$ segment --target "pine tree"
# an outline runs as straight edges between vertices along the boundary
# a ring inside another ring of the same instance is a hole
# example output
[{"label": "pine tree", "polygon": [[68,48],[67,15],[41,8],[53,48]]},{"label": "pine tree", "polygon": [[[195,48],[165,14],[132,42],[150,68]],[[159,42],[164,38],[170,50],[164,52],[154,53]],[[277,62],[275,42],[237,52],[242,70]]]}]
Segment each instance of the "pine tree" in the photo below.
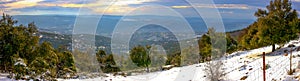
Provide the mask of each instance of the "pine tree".
[{"label": "pine tree", "polygon": [[151,64],[150,55],[149,56],[150,52],[150,48],[152,47],[148,46],[144,47],[140,45],[137,46],[131,49],[130,53],[130,57],[133,62],[134,63],[139,67],[145,67],[147,68],[147,72],[149,72],[149,65]]},{"label": "pine tree", "polygon": [[103,50],[98,50],[98,52],[96,54],[97,60],[99,64],[102,71],[102,72],[106,73],[115,72],[121,71],[120,70],[117,66],[116,68],[116,64],[114,60],[113,54],[105,54],[107,53]]},{"label": "pine tree", "polygon": [[211,51],[211,40],[209,36],[205,34],[204,35],[203,34],[201,38],[198,42],[199,45],[199,49],[200,53],[199,54],[201,58],[200,62],[202,62],[207,61],[209,57],[210,57],[212,52]]},{"label": "pine tree", "polygon": [[[38,31],[37,28],[34,23],[31,23],[26,26],[25,26],[21,24],[17,26],[18,25],[14,25],[18,22],[12,18],[13,17],[8,15],[4,14],[3,14],[2,18],[0,21],[0,62],[1,70],[9,71],[18,76],[14,77],[11,77],[17,79],[25,76],[26,75],[31,75],[31,77],[42,76],[39,78],[43,78],[46,80],[51,80],[56,77],[59,77],[57,73],[60,73],[57,71],[63,70],[63,72],[71,71],[76,73],[76,69],[74,59],[72,53],[67,50],[68,49],[55,50],[52,45],[48,42],[43,42],[40,46],[39,43],[39,38],[37,35]],[[21,62],[19,61],[22,60]],[[67,69],[69,70],[64,70]]]},{"label": "pine tree", "polygon": [[10,41],[13,39],[13,34],[14,32],[12,31],[15,23],[17,23],[17,21],[15,20],[10,16],[6,14],[3,14],[2,19],[0,21],[0,53],[2,58],[1,59],[1,67],[5,67],[1,69],[4,69],[6,71],[9,69],[11,69],[13,64],[13,59],[12,57],[14,53],[13,52],[13,47],[12,43],[14,42]]},{"label": "pine tree", "polygon": [[275,51],[275,44],[285,43],[286,42],[293,39],[298,38],[297,33],[299,33],[298,19],[298,15],[295,9],[292,9],[292,5],[290,1],[288,0],[272,0],[266,8],[268,9],[266,10],[258,9],[258,10],[254,15],[258,18],[256,22],[252,24],[251,28],[249,28],[248,33],[242,37],[243,39],[242,44],[246,47],[251,48],[255,48],[263,46],[272,45],[272,51]]},{"label": "pine tree", "polygon": [[227,53],[231,53],[237,50],[238,46],[237,48],[238,44],[237,41],[235,41],[228,33],[226,36],[226,43],[227,41],[226,47],[226,51]]}]

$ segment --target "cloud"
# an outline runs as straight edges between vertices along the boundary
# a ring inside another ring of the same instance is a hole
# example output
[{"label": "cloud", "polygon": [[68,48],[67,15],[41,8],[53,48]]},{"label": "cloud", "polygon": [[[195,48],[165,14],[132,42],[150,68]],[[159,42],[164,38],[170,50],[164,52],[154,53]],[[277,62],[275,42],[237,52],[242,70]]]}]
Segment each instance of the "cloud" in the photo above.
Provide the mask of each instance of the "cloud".
[{"label": "cloud", "polygon": [[[214,4],[216,5],[210,4],[196,4],[195,6],[198,8],[211,8],[226,9],[249,9],[249,6],[245,4]],[[173,8],[190,8],[193,6],[170,6]]]},{"label": "cloud", "polygon": [[63,0],[61,1],[43,1],[38,4],[38,6],[53,7],[57,7],[58,5],[58,7],[73,8],[79,8],[83,6],[84,4],[83,3],[85,2],[79,1],[74,1],[76,0],[72,1],[66,1],[68,0],[64,1]]},{"label": "cloud", "polygon": [[[132,10],[136,8],[129,5],[133,5],[144,4],[142,3],[157,1],[155,0],[120,0],[114,1],[108,0],[102,1],[104,0],[100,0],[98,1],[93,1],[87,2],[84,4],[83,4],[84,2],[69,2],[65,1],[55,2],[47,2],[47,1],[39,5],[40,6],[46,6],[51,7],[56,6],[68,8],[83,8],[88,9],[92,11],[92,13],[96,14],[103,13],[103,12],[107,14],[124,14],[124,13]],[[109,8],[105,8],[109,6]]]},{"label": "cloud", "polygon": [[[84,3],[83,1],[78,1],[74,0],[70,1],[60,0],[20,0],[1,0],[0,6],[2,10],[0,11],[8,13],[14,11],[19,10],[18,12],[22,11],[22,9],[29,10],[28,8],[33,9],[29,11],[31,11],[40,9],[40,7],[45,8],[45,7],[49,7],[50,10],[52,6],[53,7],[72,8],[77,8],[77,9],[81,8],[85,8],[91,10],[92,13],[101,13],[105,11],[105,13],[112,14],[118,14],[126,12],[135,8],[130,6],[130,5],[135,4],[142,4],[146,2],[156,1],[154,0],[120,0],[114,1],[108,0],[102,1],[104,0],[94,1],[88,1]],[[105,8],[109,6],[109,8],[107,9]],[[54,11],[56,10],[51,10]],[[25,12],[24,10],[23,12]],[[46,12],[45,14],[47,14]]]},{"label": "cloud", "polygon": [[23,12],[15,10],[16,9],[21,9],[25,8],[32,7],[39,5],[38,3],[43,1],[45,0],[1,0],[0,8],[1,7],[0,13],[7,13],[13,15],[23,14]]},{"label": "cloud", "polygon": [[55,6],[59,6],[69,8],[79,8],[83,6],[83,4],[60,4]]},{"label": "cloud", "polygon": [[300,2],[300,0],[291,0],[294,2]]},{"label": "cloud", "polygon": [[0,4],[4,4],[9,3],[16,2],[16,0],[0,0]]},{"label": "cloud", "polygon": [[4,10],[1,10],[0,13],[9,13],[11,15],[17,15],[23,13],[19,11]]},{"label": "cloud", "polygon": [[[23,8],[30,7],[38,5],[38,2],[44,1],[42,0],[22,0],[20,1],[15,1],[10,3],[4,4],[1,5],[8,8],[5,9],[10,9],[8,10],[13,9]],[[6,1],[13,1],[11,0],[3,0]]]},{"label": "cloud", "polygon": [[231,11],[221,11],[218,13],[227,14],[233,14],[235,12]]},{"label": "cloud", "polygon": [[171,6],[171,8],[176,8],[181,9],[188,8],[192,8],[192,6]]},{"label": "cloud", "polygon": [[59,7],[72,8],[80,8],[84,6],[84,4],[80,4],[66,3],[56,4],[58,3],[54,4],[56,3],[43,3],[35,6],[39,6],[50,7]]},{"label": "cloud", "polygon": [[[46,12],[54,12],[61,13],[65,12],[66,13],[75,12],[75,15],[79,10],[80,8],[88,11],[84,12],[85,13],[90,14],[88,13],[95,14],[100,14],[105,13],[103,14],[118,15],[122,15],[139,7],[144,5],[151,4],[156,4],[170,7],[177,10],[186,10],[186,11],[182,13],[188,13],[188,11],[192,9],[190,5],[185,2],[187,1],[181,0],[0,0],[0,7],[2,12],[13,12],[13,10],[16,15],[17,13],[24,14],[20,12],[28,12],[29,15],[30,13],[29,11],[35,12],[36,11],[42,11],[46,13],[44,14],[49,14]],[[252,9],[257,10],[257,8],[264,8],[265,6],[269,1],[259,0],[248,0],[244,1],[236,0],[213,0],[217,3],[215,5],[209,4],[199,3],[195,3],[196,8],[215,8],[229,10],[242,10],[243,13],[244,11]],[[291,0],[294,1],[293,5],[297,7],[297,3],[295,2],[300,2],[300,0]],[[147,11],[154,11],[156,10],[145,9],[145,13]],[[221,12],[224,13],[231,14],[232,12]],[[235,11],[234,11],[235,14],[237,12]]]},{"label": "cloud", "polygon": [[82,7],[87,8],[91,10],[96,14],[104,13],[105,14],[120,15],[132,10],[134,10],[136,7],[130,5],[140,5],[147,2],[153,2],[158,0],[120,0],[114,1],[108,0],[106,1],[99,1],[88,3],[83,5]]},{"label": "cloud", "polygon": [[0,0],[2,2],[9,2],[14,0]]}]

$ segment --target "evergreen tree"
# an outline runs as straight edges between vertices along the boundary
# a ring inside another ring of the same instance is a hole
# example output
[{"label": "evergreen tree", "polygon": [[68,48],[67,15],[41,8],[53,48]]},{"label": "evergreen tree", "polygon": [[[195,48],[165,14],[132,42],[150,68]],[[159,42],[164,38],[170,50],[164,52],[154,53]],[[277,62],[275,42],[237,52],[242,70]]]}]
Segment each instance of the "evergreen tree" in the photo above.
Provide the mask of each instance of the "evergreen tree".
[{"label": "evergreen tree", "polygon": [[147,72],[149,72],[149,65],[151,64],[150,55],[149,56],[150,52],[150,48],[152,47],[148,46],[144,47],[140,45],[139,45],[135,47],[130,51],[130,57],[133,62],[134,63],[139,67],[145,67],[147,68]]},{"label": "evergreen tree", "polygon": [[39,40],[39,39],[36,35],[37,31],[36,26],[32,23],[28,24],[28,26],[27,27],[23,25],[16,26],[17,21],[12,18],[11,16],[4,14],[3,14],[2,18],[0,21],[0,32],[1,30],[0,37],[0,50],[2,59],[0,59],[1,65],[1,66],[6,67],[3,69],[7,70],[7,68],[12,68],[13,60],[13,58],[21,58],[25,60],[24,62],[31,62],[33,59],[35,55],[33,53],[38,44]]},{"label": "evergreen tree", "polygon": [[[237,49],[234,47],[237,45],[235,40],[233,40],[228,34],[227,36],[224,34],[220,32],[218,32],[213,28],[209,28],[206,34],[203,34],[201,38],[198,41],[199,49],[200,53],[199,54],[201,58],[200,62],[208,61],[214,59],[216,59],[222,57],[225,53],[226,52],[231,52]],[[227,48],[226,46],[227,44]]]},{"label": "evergreen tree", "polygon": [[[42,68],[46,69],[51,72],[47,75],[53,77],[55,77],[57,76],[58,67],[57,69],[58,61],[59,61],[58,56],[55,51],[55,50],[49,42],[44,42],[38,47],[38,51],[37,49],[38,53],[37,58],[41,58],[37,60],[44,60],[44,62],[46,62],[49,67],[39,67]],[[34,64],[33,66],[35,66]]]},{"label": "evergreen tree", "polygon": [[227,41],[226,47],[226,51],[227,53],[231,53],[237,50],[238,46],[237,48],[238,44],[237,41],[235,41],[228,33],[226,36],[226,43]]},{"label": "evergreen tree", "polygon": [[104,73],[117,72],[121,70],[117,67],[116,66],[116,62],[115,64],[114,58],[112,54],[105,54],[107,53],[103,50],[98,50],[98,52],[96,54],[97,60],[99,63],[100,67],[103,73],[104,71]]},{"label": "evergreen tree", "polygon": [[201,58],[201,60],[199,61],[203,62],[208,60],[208,59],[211,55],[211,40],[209,36],[205,34],[203,35],[202,36],[198,43],[199,45],[199,49],[200,53],[199,54]]},{"label": "evergreen tree", "polygon": [[293,39],[297,38],[297,33],[299,33],[298,19],[298,15],[295,9],[292,9],[291,1],[287,0],[272,0],[268,6],[267,5],[267,10],[258,9],[258,11],[254,14],[257,18],[258,16],[257,22],[253,23],[250,27],[254,27],[253,28],[249,28],[248,33],[242,37],[243,40],[241,41],[244,47],[251,48],[255,48],[263,46],[272,45],[272,51],[275,51],[275,44],[285,43],[286,42]]},{"label": "evergreen tree", "polygon": [[[59,77],[57,73],[62,70],[65,72],[69,71],[76,72],[73,56],[70,52],[65,49],[63,50],[55,50],[49,42],[43,42],[40,46],[39,43],[39,38],[37,35],[38,31],[34,23],[31,23],[27,25],[29,26],[19,25],[14,25],[18,22],[11,17],[11,16],[4,14],[3,14],[2,18],[0,21],[0,62],[1,70],[9,71],[13,73],[18,76],[12,77],[13,78],[18,79],[23,77],[26,75],[30,75],[31,77],[35,77],[40,76],[39,78],[46,80],[51,80],[54,78]],[[69,69],[70,70],[65,70],[65,69]]]},{"label": "evergreen tree", "polygon": [[96,57],[98,61],[100,66],[105,66],[106,65],[105,62],[106,59],[106,55],[105,51],[101,50],[98,50],[97,54],[96,52]]},{"label": "evergreen tree", "polygon": [[2,57],[1,60],[1,67],[5,67],[1,69],[4,69],[6,71],[9,69],[11,69],[13,64],[13,57],[12,57],[14,53],[13,52],[12,40],[13,34],[14,32],[12,31],[14,27],[14,24],[18,22],[11,17],[11,16],[4,14],[3,13],[2,19],[0,21],[0,50],[1,54],[0,56]]},{"label": "evergreen tree", "polygon": [[57,76],[60,77],[61,77],[67,74],[67,73],[72,74],[74,75],[77,70],[76,70],[74,58],[71,52],[67,51],[62,51],[64,52],[58,52],[57,54],[59,58],[58,57],[58,62],[57,67],[58,71],[57,74],[58,72]]},{"label": "evergreen tree", "polygon": [[[223,76],[224,72],[224,71],[220,69],[225,66],[220,58],[224,56],[225,51],[232,50],[235,48],[231,48],[234,44],[235,46],[235,42],[228,34],[226,38],[223,33],[219,32],[218,32],[213,28],[209,28],[207,33],[203,35],[199,41],[200,54],[202,58],[200,61],[204,62],[205,61],[209,61],[207,62],[206,62],[204,68],[207,69],[203,72],[205,72],[207,76],[210,81],[218,81]],[[226,47],[223,47],[227,45],[227,49]],[[226,42],[227,40],[227,44]],[[226,39],[223,39],[224,38]]]}]

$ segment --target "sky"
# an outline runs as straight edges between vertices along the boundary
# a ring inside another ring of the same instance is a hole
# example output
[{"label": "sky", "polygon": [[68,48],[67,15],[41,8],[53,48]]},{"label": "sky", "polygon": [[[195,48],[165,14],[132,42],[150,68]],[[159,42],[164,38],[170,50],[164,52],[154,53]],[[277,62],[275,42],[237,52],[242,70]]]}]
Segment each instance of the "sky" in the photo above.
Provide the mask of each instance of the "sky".
[{"label": "sky", "polygon": [[[6,13],[12,15],[76,15],[80,14],[89,15],[103,15],[101,14],[110,15],[123,15],[133,11],[137,9],[145,13],[139,13],[142,14],[150,12],[165,13],[164,11],[159,8],[147,8],[142,6],[149,5],[158,5],[166,7],[171,9],[181,14],[181,15],[190,17],[199,16],[195,10],[187,1],[183,0],[0,0],[0,13]],[[213,0],[215,4],[215,7],[209,4],[201,3],[201,0],[195,1],[197,2],[193,2],[197,8],[209,9],[213,9],[217,8],[222,17],[229,18],[235,17],[238,18],[254,18],[253,13],[259,8],[264,9],[266,5],[271,1],[269,0]],[[300,12],[300,0],[291,0],[292,2],[293,8]],[[142,9],[138,9],[142,7]]]}]

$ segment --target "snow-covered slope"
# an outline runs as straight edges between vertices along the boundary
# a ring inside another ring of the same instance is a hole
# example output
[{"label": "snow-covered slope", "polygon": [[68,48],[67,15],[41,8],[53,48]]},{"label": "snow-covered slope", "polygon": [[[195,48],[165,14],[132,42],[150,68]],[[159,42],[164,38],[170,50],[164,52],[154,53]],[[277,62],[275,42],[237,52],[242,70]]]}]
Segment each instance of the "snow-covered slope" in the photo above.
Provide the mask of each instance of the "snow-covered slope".
[{"label": "snow-covered slope", "polygon": [[[263,51],[267,53],[266,60],[266,64],[270,65],[270,68],[266,70],[267,80],[267,81],[271,81],[273,79],[278,80],[282,80],[280,81],[287,79],[292,80],[292,78],[288,78],[287,71],[289,68],[289,56],[284,56],[283,50],[287,50],[291,49],[286,47],[292,43],[297,46],[300,46],[300,43],[296,43],[300,40],[293,40],[285,45],[279,50],[275,52],[271,53],[271,46],[264,47],[252,50],[244,51],[239,51],[231,54],[222,60],[225,65],[224,70],[226,74],[223,78],[228,81],[235,81],[240,80],[243,76],[247,76],[246,81],[261,81],[263,80],[262,69],[262,59],[261,55]],[[102,77],[91,79],[86,79],[82,80],[76,79],[64,80],[66,79],[61,79],[59,80],[66,81],[206,81],[208,80],[204,71],[205,69],[203,66],[207,63],[199,63],[201,64],[197,64],[186,66],[180,67],[176,67],[166,71],[162,71],[145,74],[132,76],[122,77],[124,76],[114,76],[110,74],[106,74],[110,77]],[[293,61],[294,66],[292,67],[296,67],[298,61],[299,61],[300,57],[295,57]],[[293,51],[292,55],[299,55],[300,53],[300,52],[294,51]],[[241,67],[244,66],[246,67]]]},{"label": "snow-covered slope", "polygon": [[[267,81],[271,81],[273,79],[281,81],[288,81],[292,80],[298,81],[294,79],[293,79],[292,76],[287,75],[287,71],[289,70],[289,56],[285,56],[283,51],[285,50],[289,50],[291,49],[286,47],[290,44],[294,44],[296,47],[300,46],[299,40],[294,40],[286,44],[279,50],[275,52],[271,53],[271,46],[264,47],[252,50],[244,51],[240,51],[230,54],[222,59],[223,62],[225,66],[223,69],[224,70],[226,74],[223,78],[227,81],[235,81],[240,80],[243,76],[247,76],[246,81],[261,81],[263,80],[262,71],[262,59],[261,55],[263,51],[267,53],[266,60],[266,65],[267,63],[270,67],[270,68],[266,70],[267,80]],[[204,65],[207,63],[199,63],[201,64],[196,64],[187,66],[179,67],[175,67],[169,70],[149,73],[138,75],[124,77],[122,76],[114,76],[111,74],[107,74],[108,77],[101,77],[90,79],[59,79],[57,80],[64,81],[208,81],[207,76],[204,71],[205,69]],[[300,57],[297,56],[300,55],[300,52],[299,52],[295,50],[291,53],[296,57],[292,59],[293,63],[293,67],[295,68],[300,58]],[[0,76],[0,81],[11,81],[11,80],[3,76]],[[241,66],[246,66],[244,67]],[[295,73],[298,74],[300,73]]]}]

